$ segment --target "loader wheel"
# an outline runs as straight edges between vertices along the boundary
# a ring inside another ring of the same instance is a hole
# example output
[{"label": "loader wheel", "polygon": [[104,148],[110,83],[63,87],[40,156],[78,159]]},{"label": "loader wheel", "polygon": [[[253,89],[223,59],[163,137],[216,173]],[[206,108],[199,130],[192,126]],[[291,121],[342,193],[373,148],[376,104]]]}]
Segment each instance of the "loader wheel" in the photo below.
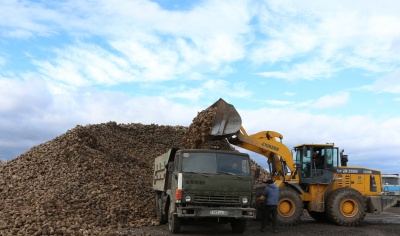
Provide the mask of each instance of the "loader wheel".
[{"label": "loader wheel", "polygon": [[246,225],[246,221],[247,223],[246,219],[232,219],[231,222],[232,231],[235,233],[242,233],[245,231]]},{"label": "loader wheel", "polygon": [[290,188],[286,187],[281,187],[280,189],[280,193],[278,207],[278,214],[277,218],[280,225],[293,225],[297,223],[299,221],[303,211],[303,204],[302,200],[299,195],[296,191]]},{"label": "loader wheel", "polygon": [[365,217],[366,213],[366,205],[364,200],[361,194],[357,191],[353,189],[345,187],[347,188],[341,188],[336,190],[329,195],[327,203],[326,212],[329,220],[338,225],[345,226],[355,226],[359,224]]},{"label": "loader wheel", "polygon": [[174,208],[173,204],[170,204],[168,215],[168,224],[170,232],[173,232],[171,233],[176,234],[180,232],[181,224],[180,219],[179,219],[177,214],[174,214]]}]

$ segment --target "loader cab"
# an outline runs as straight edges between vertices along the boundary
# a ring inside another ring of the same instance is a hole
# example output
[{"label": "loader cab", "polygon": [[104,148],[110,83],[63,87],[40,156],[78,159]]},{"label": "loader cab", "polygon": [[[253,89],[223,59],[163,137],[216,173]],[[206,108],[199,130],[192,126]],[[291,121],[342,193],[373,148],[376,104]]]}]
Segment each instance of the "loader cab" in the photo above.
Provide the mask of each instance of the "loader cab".
[{"label": "loader cab", "polygon": [[332,183],[333,179],[334,169],[338,167],[339,153],[338,148],[331,144],[304,144],[295,147],[296,159],[296,164],[298,173],[300,177],[300,181],[303,183],[319,183],[328,184]]}]

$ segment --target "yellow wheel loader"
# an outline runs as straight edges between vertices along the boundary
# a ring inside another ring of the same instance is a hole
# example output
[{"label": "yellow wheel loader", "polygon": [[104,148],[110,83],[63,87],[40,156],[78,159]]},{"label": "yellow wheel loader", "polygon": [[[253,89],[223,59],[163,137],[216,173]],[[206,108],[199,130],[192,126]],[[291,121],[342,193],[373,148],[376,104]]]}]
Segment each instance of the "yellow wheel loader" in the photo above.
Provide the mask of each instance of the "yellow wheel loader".
[{"label": "yellow wheel loader", "polygon": [[[216,109],[216,116],[211,128],[211,138],[215,140],[225,138],[233,145],[265,156],[268,160],[270,174],[276,185],[280,187],[280,198],[278,208],[278,219],[281,225],[293,225],[299,221],[304,209],[308,210],[309,215],[318,221],[327,221],[343,226],[356,226],[364,219],[366,213],[379,213],[396,204],[395,198],[383,196],[383,192],[380,171],[363,167],[347,166],[348,157],[332,143],[322,144],[304,144],[295,146],[292,152],[282,143],[283,137],[280,133],[273,131],[263,131],[249,135],[241,125],[241,117],[233,106],[220,99],[208,108]],[[262,187],[256,189],[256,194],[261,197]]]}]

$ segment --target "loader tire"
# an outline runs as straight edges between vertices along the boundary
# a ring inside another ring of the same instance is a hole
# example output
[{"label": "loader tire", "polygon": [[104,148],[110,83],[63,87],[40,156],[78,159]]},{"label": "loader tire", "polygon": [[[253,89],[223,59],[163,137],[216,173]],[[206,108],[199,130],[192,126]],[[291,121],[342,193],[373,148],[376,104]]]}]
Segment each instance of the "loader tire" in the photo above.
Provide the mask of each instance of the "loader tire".
[{"label": "loader tire", "polygon": [[326,212],[328,217],[330,221],[338,225],[343,226],[355,226],[359,224],[365,218],[366,214],[366,204],[361,194],[357,191],[350,188],[346,187],[344,188],[340,188],[331,193],[328,198],[326,208]]},{"label": "loader tire", "polygon": [[168,226],[171,233],[176,234],[180,232],[181,224],[181,222],[177,214],[175,213],[174,215],[174,208],[173,204],[170,204],[168,215]]},{"label": "loader tire", "polygon": [[298,223],[302,215],[303,209],[303,204],[302,200],[297,192],[293,189],[286,187],[281,187],[280,189],[280,193],[278,207],[278,223],[285,226],[288,225],[294,225]]}]

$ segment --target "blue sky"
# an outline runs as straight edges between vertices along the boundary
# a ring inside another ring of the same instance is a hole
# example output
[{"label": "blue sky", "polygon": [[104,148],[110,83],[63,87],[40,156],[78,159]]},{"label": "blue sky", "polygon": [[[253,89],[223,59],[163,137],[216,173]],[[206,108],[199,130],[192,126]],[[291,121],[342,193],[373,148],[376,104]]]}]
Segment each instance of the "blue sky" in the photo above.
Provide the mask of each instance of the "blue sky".
[{"label": "blue sky", "polygon": [[[241,115],[244,127],[249,134],[272,129],[283,134],[285,143],[290,149],[297,144],[333,142],[349,155],[349,165],[379,169],[384,173],[400,173],[400,2],[396,1],[259,1],[194,1],[172,0],[148,1],[144,0],[38,1],[0,0],[0,159],[5,161],[16,157],[32,147],[52,139],[79,125],[93,124],[115,121],[119,123],[133,123],[188,126],[197,113],[221,98],[234,105]],[[252,155],[260,164],[265,165],[265,158]]]}]

